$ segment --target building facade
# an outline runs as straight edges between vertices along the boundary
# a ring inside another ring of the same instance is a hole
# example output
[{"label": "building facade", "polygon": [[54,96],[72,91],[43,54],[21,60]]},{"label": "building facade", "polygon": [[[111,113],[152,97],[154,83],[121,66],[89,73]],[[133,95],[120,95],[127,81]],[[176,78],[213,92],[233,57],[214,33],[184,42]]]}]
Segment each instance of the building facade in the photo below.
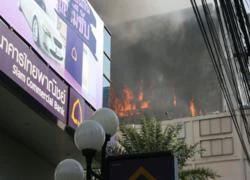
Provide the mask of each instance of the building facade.
[{"label": "building facade", "polygon": [[82,121],[89,118],[95,110],[108,105],[108,90],[110,85],[111,47],[111,35],[98,15],[89,3],[85,0],[66,3],[66,1],[44,1],[14,0],[7,2],[2,2],[0,9],[0,100],[0,141],[1,147],[0,168],[0,179],[12,180],[23,179],[52,180],[55,168],[60,161],[67,158],[73,158],[84,164],[84,159],[75,146],[72,137],[75,128],[80,125]]},{"label": "building facade", "polygon": [[[236,131],[232,122],[231,117],[229,113],[218,113],[204,116],[200,116],[187,118],[175,119],[172,121],[163,121],[163,125],[172,124],[181,124],[183,128],[180,134],[180,138],[184,138],[187,143],[190,144],[199,143],[198,149],[199,147],[203,150],[201,153],[197,153],[194,158],[187,163],[187,167],[207,167],[212,169],[217,172],[221,176],[218,180],[246,180],[250,178],[250,166],[245,156],[240,142]],[[244,128],[241,122],[241,130],[243,131]],[[240,114],[236,115],[239,117]],[[240,119],[238,117],[239,123]]]}]

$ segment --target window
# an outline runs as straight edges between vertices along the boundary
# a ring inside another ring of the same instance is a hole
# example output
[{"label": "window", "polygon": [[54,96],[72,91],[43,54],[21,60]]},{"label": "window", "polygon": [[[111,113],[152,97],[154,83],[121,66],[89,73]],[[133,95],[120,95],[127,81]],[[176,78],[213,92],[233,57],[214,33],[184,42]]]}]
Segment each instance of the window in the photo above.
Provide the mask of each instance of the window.
[{"label": "window", "polygon": [[103,107],[109,107],[109,95],[110,87],[110,83],[104,76],[103,79]]},{"label": "window", "polygon": [[104,74],[108,79],[109,81],[110,79],[110,67],[111,69],[110,65],[110,61],[104,53],[103,57],[104,55],[103,60],[104,58],[103,65],[103,70]]},{"label": "window", "polygon": [[223,118],[212,119],[208,119],[199,121],[200,131],[200,136],[218,135],[219,134],[231,133],[232,131],[232,124],[231,119],[227,117],[223,117]]},{"label": "window", "polygon": [[201,156],[204,157],[220,156],[227,155],[232,155],[233,153],[233,139],[231,138],[219,138],[221,139],[216,139],[204,140],[200,142],[201,148],[203,151],[201,152]]},{"label": "window", "polygon": [[110,59],[111,56],[111,36],[109,32],[108,32],[106,28],[104,28],[104,51]]},{"label": "window", "polygon": [[103,107],[108,107],[110,106],[109,101],[110,82],[111,74],[111,60],[110,62],[111,54],[111,35],[105,27],[104,30],[104,46],[103,63],[103,97]]},{"label": "window", "polygon": [[182,138],[181,139],[186,137],[185,132],[186,134],[186,128],[185,130],[186,126],[185,123],[178,123],[177,126],[180,127],[179,133],[178,134],[178,138]]}]

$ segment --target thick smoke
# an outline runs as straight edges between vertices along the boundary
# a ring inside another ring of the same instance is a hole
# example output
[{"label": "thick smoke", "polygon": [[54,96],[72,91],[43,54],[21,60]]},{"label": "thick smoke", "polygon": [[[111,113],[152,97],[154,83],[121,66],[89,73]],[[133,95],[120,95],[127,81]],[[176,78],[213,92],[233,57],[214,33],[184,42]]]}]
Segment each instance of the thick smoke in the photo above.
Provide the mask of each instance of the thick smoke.
[{"label": "thick smoke", "polygon": [[[109,0],[104,3],[111,3],[109,12],[104,13],[107,9],[102,9],[105,18],[112,18],[108,21],[112,36],[112,65],[111,69],[112,77],[112,86],[122,99],[122,88],[126,83],[136,95],[140,86],[140,82],[143,80],[145,98],[151,101],[153,113],[162,118],[171,118],[182,117],[191,115],[189,108],[192,99],[195,104],[197,114],[201,113],[205,114],[220,110],[222,109],[222,99],[217,80],[192,9],[188,9],[169,13],[164,13],[163,7],[166,7],[169,2],[164,1],[159,8],[156,11],[153,6],[160,6],[160,3],[153,4],[146,0],[141,0],[143,6],[139,6],[137,1],[133,1],[133,7],[125,3],[121,7],[116,3]],[[176,95],[176,107],[173,106],[173,100]],[[168,112],[168,117],[165,116],[165,112]],[[100,7],[105,4],[102,2]],[[147,8],[151,7],[151,11]],[[138,10],[133,10],[134,7]],[[119,17],[121,21],[118,21]]]},{"label": "thick smoke", "polygon": [[[148,17],[167,13],[191,7],[190,0],[104,0],[89,0],[90,2],[100,15],[103,19],[107,25],[111,25],[123,23],[127,21],[129,21],[141,19]],[[213,0],[209,0],[206,2],[210,2]]]}]

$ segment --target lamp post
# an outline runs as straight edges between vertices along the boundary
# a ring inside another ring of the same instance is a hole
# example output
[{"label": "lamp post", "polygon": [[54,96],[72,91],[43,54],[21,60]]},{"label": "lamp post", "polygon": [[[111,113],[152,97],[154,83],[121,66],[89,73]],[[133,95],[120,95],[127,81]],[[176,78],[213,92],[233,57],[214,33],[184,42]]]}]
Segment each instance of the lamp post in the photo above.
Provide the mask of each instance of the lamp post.
[{"label": "lamp post", "polygon": [[91,118],[91,119],[100,123],[103,128],[105,132],[105,141],[102,147],[101,156],[101,173],[103,176],[104,172],[104,159],[105,161],[107,143],[114,134],[116,133],[119,126],[119,120],[115,112],[112,110],[108,108],[101,108],[95,112]]},{"label": "lamp post", "polygon": [[84,180],[84,173],[83,169],[81,165],[78,161],[71,159],[66,159],[62,161],[57,165],[54,175],[54,180]]},{"label": "lamp post", "polygon": [[105,140],[105,133],[101,125],[95,121],[91,120],[86,120],[77,128],[76,129],[74,137],[74,141],[76,146],[77,146],[78,150],[80,150],[85,157],[86,158],[87,170],[87,180],[91,180],[91,176],[94,175],[92,170],[91,167],[92,162],[93,158],[97,151],[101,151],[103,145]]},{"label": "lamp post", "polygon": [[[92,176],[94,176],[99,179],[103,179],[104,171],[104,162],[106,154],[106,149],[107,143],[110,139],[116,132],[119,126],[119,120],[115,112],[108,108],[102,108],[98,110],[97,110],[90,119],[92,120],[85,120],[80,126],[76,128],[74,136],[74,141],[77,148],[81,151],[83,156],[85,156],[86,160],[87,168],[87,180],[91,180]],[[97,175],[92,169],[91,167],[93,158],[95,155],[97,151],[101,151],[101,176]],[[57,180],[67,180],[69,179],[54,179]],[[75,179],[71,179],[69,180],[74,180]]]}]

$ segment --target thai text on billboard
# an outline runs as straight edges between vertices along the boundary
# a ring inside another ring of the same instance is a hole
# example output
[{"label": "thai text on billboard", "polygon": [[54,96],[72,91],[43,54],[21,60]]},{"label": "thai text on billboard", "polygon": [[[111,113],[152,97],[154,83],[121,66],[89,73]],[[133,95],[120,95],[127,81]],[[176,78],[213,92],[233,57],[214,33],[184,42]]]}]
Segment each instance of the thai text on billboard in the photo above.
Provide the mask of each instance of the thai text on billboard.
[{"label": "thai text on billboard", "polygon": [[0,11],[0,15],[25,39],[29,42],[29,43],[57,73],[61,76],[82,96],[96,109],[102,107],[102,78],[103,72],[102,68],[103,62],[103,34],[104,24],[87,0],[10,0],[1,2]]},{"label": "thai text on billboard", "polygon": [[60,120],[66,123],[67,112],[68,96],[68,86],[47,66],[41,60],[27,45],[6,26],[0,21],[0,55],[1,59],[0,64],[0,70],[8,76],[39,102]]}]

